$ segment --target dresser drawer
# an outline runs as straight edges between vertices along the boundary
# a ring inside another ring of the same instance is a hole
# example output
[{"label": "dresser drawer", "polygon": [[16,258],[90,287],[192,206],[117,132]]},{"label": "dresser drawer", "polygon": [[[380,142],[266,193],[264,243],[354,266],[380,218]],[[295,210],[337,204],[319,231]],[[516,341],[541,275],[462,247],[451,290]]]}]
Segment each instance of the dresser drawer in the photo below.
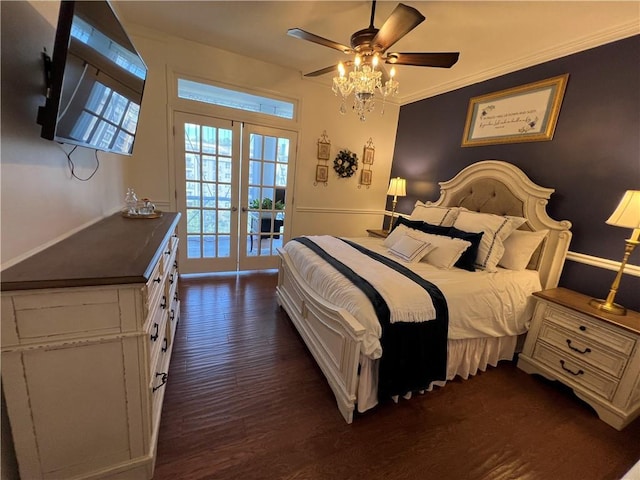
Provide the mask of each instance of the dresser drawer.
[{"label": "dresser drawer", "polygon": [[561,381],[569,382],[568,384],[575,383],[608,400],[612,399],[615,393],[618,383],[617,379],[602,373],[587,363],[577,360],[570,355],[564,353],[549,346],[543,342],[538,342],[534,348],[533,357],[536,360],[554,370]]},{"label": "dresser drawer", "polygon": [[166,310],[158,308],[151,317],[151,321],[147,333],[147,339],[149,343],[149,371],[152,377],[157,366],[158,359],[161,355],[162,351],[167,349],[169,340],[166,335],[167,329],[167,315]]},{"label": "dresser drawer", "polygon": [[172,348],[170,326],[169,322],[165,322],[165,325],[161,337],[162,338],[161,347],[158,351],[156,357],[152,360],[151,365],[149,391],[151,396],[152,412],[152,427],[154,431],[159,427],[160,418],[164,394],[168,380],[170,360]]},{"label": "dresser drawer", "polygon": [[586,363],[618,378],[620,378],[627,363],[628,357],[613,352],[605,348],[600,344],[587,337],[580,332],[570,331],[563,328],[552,322],[544,321],[538,338],[552,345],[563,352],[563,354],[567,354]]},{"label": "dresser drawer", "polygon": [[621,329],[616,330],[594,320],[581,316],[576,315],[568,311],[551,305],[547,305],[544,314],[544,319],[570,331],[580,335],[581,337],[603,345],[622,354],[629,355],[633,350],[636,341],[634,336],[625,334]]},{"label": "dresser drawer", "polygon": [[177,249],[179,240],[177,236],[174,233],[163,247],[161,259],[163,273],[170,271],[173,267],[176,260]]},{"label": "dresser drawer", "polygon": [[152,312],[158,304],[164,288],[164,277],[162,269],[162,262],[158,261],[155,266],[149,279],[146,284],[145,288],[146,292],[145,305],[147,309],[147,312]]}]

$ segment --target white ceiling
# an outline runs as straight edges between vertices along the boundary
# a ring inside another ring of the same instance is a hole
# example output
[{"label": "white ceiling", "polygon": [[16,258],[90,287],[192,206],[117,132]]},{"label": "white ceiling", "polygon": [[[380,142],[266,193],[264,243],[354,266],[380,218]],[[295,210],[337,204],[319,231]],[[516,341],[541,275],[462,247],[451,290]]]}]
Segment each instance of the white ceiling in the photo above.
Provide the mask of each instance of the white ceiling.
[{"label": "white ceiling", "polygon": [[[511,1],[403,1],[421,12],[427,19],[390,48],[387,52],[419,52],[460,51],[460,60],[450,69],[397,66],[397,79],[400,83],[400,103],[404,104],[616,40],[640,33],[640,1]],[[172,35],[308,73],[350,58],[336,50],[288,36],[287,29],[297,27],[348,46],[352,32],[368,27],[371,10],[371,1],[127,1],[113,1],[120,17],[127,24],[136,24]],[[397,5],[398,1],[377,1],[374,25],[379,28]],[[309,80],[330,83],[332,74]]]}]

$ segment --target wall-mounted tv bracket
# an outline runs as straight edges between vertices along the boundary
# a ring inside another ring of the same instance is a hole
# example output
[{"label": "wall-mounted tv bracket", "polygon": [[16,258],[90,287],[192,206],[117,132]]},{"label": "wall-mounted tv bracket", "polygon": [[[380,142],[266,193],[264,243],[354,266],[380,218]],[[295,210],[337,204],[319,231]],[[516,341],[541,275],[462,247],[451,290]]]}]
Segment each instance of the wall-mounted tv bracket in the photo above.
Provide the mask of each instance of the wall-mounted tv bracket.
[{"label": "wall-mounted tv bracket", "polygon": [[41,55],[43,60],[43,64],[45,85],[46,90],[45,93],[46,98],[50,98],[51,87],[52,79],[51,80],[52,74],[52,62],[51,57],[47,53],[45,46]]}]

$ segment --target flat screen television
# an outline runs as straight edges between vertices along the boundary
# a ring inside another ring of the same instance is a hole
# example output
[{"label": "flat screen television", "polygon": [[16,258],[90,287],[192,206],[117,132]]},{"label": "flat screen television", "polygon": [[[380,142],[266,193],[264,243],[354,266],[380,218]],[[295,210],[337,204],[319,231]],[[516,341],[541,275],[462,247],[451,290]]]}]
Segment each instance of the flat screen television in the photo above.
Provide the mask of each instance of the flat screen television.
[{"label": "flat screen television", "polygon": [[131,155],[138,125],[138,121],[147,72],[147,68],[107,0],[93,1],[61,1],[52,58],[43,53],[47,83],[47,96],[45,105],[38,110],[37,123],[42,125],[41,136],[46,139],[124,155]]}]

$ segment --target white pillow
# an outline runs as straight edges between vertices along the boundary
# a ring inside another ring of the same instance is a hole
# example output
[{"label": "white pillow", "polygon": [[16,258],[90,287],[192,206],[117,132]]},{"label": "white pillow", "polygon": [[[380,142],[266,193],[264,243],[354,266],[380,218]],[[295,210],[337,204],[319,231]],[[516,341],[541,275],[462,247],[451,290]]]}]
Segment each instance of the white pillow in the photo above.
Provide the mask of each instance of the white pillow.
[{"label": "white pillow", "polygon": [[410,232],[415,231],[405,225],[401,224],[393,229],[388,235],[383,242],[383,246],[390,247],[396,243],[406,234]]},{"label": "white pillow", "polygon": [[404,234],[389,250],[389,252],[396,256],[397,256],[408,262],[418,262],[435,247],[429,243],[420,239],[414,237],[410,234]]},{"label": "white pillow", "polygon": [[534,232],[519,230],[515,230],[504,241],[504,253],[498,265],[511,270],[525,270],[534,252],[548,233],[548,230],[542,230]]},{"label": "white pillow", "polygon": [[410,217],[411,220],[419,220],[424,221],[433,225],[449,227],[453,225],[459,210],[457,207],[443,207],[431,205],[427,205],[418,200],[415,204],[414,209]]},{"label": "white pillow", "polygon": [[468,247],[471,246],[471,242],[466,241],[461,239],[427,233],[419,231],[412,231],[412,236],[427,242],[436,248],[427,253],[421,260],[439,268],[448,269],[452,268],[453,266]]},{"label": "white pillow", "polygon": [[503,255],[504,251],[503,241],[515,230],[527,220],[521,217],[507,216],[502,216],[491,214],[474,212],[461,208],[453,226],[458,229],[468,232],[484,232],[478,250],[476,261],[477,266],[490,272],[496,271],[496,267]]}]

